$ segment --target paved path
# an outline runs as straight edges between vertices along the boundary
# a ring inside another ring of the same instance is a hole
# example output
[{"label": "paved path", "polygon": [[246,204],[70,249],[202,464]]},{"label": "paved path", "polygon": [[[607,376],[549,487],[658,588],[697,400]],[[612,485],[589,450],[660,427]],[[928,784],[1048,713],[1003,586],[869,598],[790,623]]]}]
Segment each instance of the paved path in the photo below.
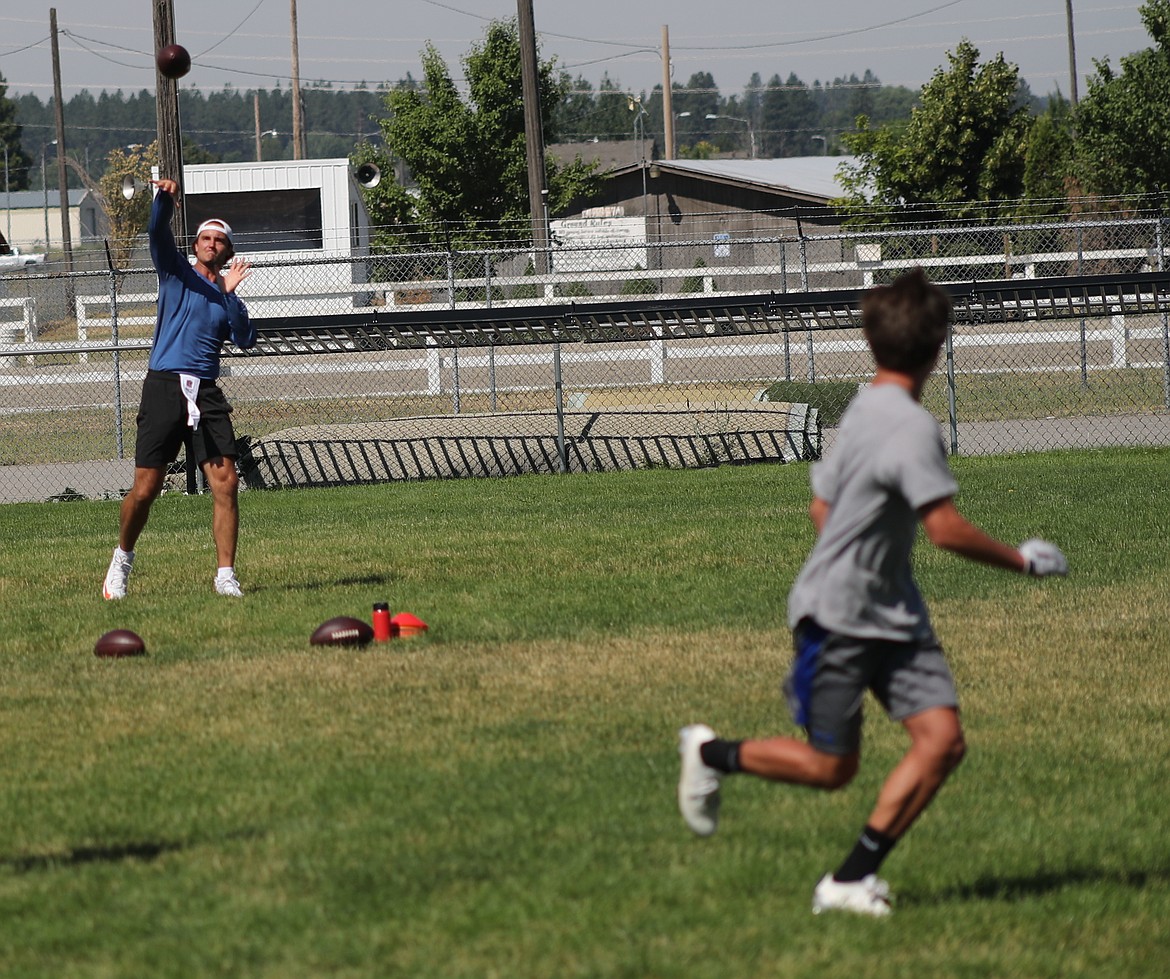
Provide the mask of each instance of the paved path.
[{"label": "paved path", "polygon": [[[1035,419],[1014,419],[999,421],[960,423],[957,428],[957,455],[974,456],[1035,452],[1066,449],[1135,446],[1170,447],[1170,413],[1156,414],[1093,416]],[[836,433],[834,429],[825,429],[824,446],[830,448]],[[950,432],[944,425],[943,434],[946,444],[950,449]]]}]

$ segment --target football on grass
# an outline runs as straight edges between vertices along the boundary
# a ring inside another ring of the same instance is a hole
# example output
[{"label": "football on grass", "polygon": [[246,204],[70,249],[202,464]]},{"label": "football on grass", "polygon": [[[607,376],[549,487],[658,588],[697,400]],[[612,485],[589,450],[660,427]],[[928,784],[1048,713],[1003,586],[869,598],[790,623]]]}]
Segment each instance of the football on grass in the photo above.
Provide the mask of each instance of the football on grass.
[{"label": "football on grass", "polygon": [[184,47],[178,44],[170,44],[160,49],[156,56],[156,64],[161,74],[170,79],[179,79],[188,73],[191,67],[191,60],[190,55]]},{"label": "football on grass", "polygon": [[140,636],[128,629],[116,629],[106,633],[97,640],[94,649],[95,656],[106,658],[113,658],[144,655],[146,651],[144,642]]},{"label": "football on grass", "polygon": [[365,621],[350,616],[339,616],[322,623],[311,635],[310,642],[314,645],[339,646],[364,646],[372,640],[374,635],[372,627]]}]

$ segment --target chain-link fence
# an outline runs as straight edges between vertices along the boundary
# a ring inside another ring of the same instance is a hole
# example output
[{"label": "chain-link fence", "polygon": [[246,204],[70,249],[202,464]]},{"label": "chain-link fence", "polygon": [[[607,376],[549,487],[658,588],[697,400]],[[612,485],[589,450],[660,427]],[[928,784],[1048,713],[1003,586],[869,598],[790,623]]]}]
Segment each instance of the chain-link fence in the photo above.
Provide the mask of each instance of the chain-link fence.
[{"label": "chain-link fence", "polygon": [[[859,292],[918,264],[959,298],[954,332],[925,398],[957,454],[1007,452],[1094,445],[1170,444],[1170,362],[1162,219],[806,234],[798,222],[774,235],[724,233],[715,217],[704,240],[606,239],[604,226],[589,243],[559,241],[543,256],[525,247],[340,258],[262,258],[242,291],[262,336],[255,352],[225,351],[223,387],[234,406],[242,477],[252,487],[653,466],[684,466],[815,457],[871,365],[857,323]],[[56,265],[0,277],[0,501],[117,497],[132,483],[134,423],[154,322],[156,279],[152,269],[111,270],[98,253],[79,258],[72,273]],[[1003,283],[1015,299],[966,302],[988,283]],[[1093,300],[1078,299],[1081,282],[1105,282]],[[172,485],[188,485],[179,464]]]}]

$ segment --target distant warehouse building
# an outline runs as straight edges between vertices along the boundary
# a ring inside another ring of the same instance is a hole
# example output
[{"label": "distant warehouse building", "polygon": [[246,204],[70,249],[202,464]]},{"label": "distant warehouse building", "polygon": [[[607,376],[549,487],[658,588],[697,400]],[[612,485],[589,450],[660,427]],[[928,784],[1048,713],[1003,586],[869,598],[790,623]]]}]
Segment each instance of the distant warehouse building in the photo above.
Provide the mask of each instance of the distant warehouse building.
[{"label": "distant warehouse building", "polygon": [[[63,247],[61,232],[60,196],[57,190],[0,192],[0,233],[11,245],[25,252],[47,252],[60,251]],[[78,243],[98,240],[104,236],[106,227],[105,216],[92,193],[85,189],[68,190],[68,208],[71,241],[74,245]]]},{"label": "distant warehouse building", "polygon": [[[778,267],[798,278],[801,263],[840,260],[840,240],[817,242],[817,235],[838,231],[843,220],[835,202],[845,194],[836,170],[852,157],[820,156],[772,159],[657,160],[618,165],[607,171],[600,193],[574,201],[562,219],[552,222],[554,243],[570,247],[584,241],[599,249],[606,240],[614,246],[614,254],[641,255],[635,265],[648,270],[733,267]],[[569,145],[556,154],[562,158],[577,147]],[[802,248],[794,245],[796,238],[804,238]]]}]

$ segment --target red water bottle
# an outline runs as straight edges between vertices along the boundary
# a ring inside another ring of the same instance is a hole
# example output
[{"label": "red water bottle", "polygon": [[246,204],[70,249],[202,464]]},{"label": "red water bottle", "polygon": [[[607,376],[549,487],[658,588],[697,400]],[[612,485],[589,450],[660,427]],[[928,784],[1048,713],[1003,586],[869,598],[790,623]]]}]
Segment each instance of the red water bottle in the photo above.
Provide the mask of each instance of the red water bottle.
[{"label": "red water bottle", "polygon": [[372,620],[375,641],[381,642],[390,640],[392,635],[391,620],[388,603],[375,603],[373,607]]}]

